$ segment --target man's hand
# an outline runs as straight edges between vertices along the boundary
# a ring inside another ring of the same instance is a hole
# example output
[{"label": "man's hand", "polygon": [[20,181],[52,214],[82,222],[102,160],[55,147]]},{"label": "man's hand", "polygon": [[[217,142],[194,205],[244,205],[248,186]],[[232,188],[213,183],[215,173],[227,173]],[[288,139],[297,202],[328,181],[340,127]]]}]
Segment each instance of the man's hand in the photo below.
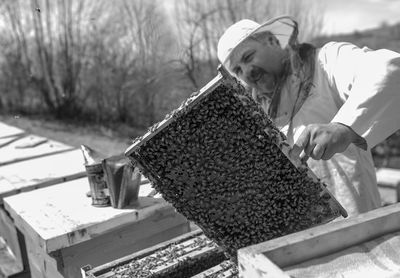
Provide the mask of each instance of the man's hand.
[{"label": "man's hand", "polygon": [[306,127],[300,136],[290,152],[290,156],[295,157],[300,157],[300,159],[305,160],[309,157],[311,157],[316,160],[322,159],[327,160],[331,158],[336,153],[344,152],[350,144],[353,143],[357,146],[365,150],[367,149],[367,145],[365,139],[360,136],[347,126],[339,123],[330,123],[328,124],[312,124]]}]

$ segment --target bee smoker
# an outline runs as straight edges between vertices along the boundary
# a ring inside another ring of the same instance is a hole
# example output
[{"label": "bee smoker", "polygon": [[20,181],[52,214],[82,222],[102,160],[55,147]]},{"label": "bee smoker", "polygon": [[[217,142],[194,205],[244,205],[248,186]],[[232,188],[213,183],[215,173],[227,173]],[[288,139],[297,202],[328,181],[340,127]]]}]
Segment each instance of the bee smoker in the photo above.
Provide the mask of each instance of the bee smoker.
[{"label": "bee smoker", "polygon": [[81,145],[81,149],[84,157],[85,163],[85,167],[88,177],[90,188],[90,193],[92,200],[92,205],[98,207],[104,207],[110,205],[110,201],[109,190],[105,179],[102,165],[103,155],[88,147],[84,145]]}]

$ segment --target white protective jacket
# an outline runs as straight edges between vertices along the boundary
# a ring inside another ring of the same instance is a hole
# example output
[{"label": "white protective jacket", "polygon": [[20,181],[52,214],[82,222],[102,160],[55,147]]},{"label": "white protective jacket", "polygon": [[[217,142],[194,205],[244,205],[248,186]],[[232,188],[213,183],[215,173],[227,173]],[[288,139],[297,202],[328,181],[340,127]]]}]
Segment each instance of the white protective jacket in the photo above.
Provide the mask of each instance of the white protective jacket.
[{"label": "white protective jacket", "polygon": [[[370,149],[400,128],[400,54],[392,51],[382,49],[374,51],[367,48],[359,48],[353,44],[347,43],[330,42],[316,52],[314,77],[313,84],[310,94],[292,120],[292,124],[287,123],[277,127],[288,136],[288,143],[294,144],[306,126],[315,123],[339,122],[350,127],[365,139],[369,149],[365,151],[351,144],[345,152],[336,154],[328,161],[308,159],[308,164],[315,174],[325,182],[330,190],[351,216],[379,207],[381,203],[380,196],[377,188],[375,170]],[[281,92],[281,99],[278,110],[289,111],[293,104],[293,92],[285,85]],[[278,112],[278,115],[286,114]]]}]

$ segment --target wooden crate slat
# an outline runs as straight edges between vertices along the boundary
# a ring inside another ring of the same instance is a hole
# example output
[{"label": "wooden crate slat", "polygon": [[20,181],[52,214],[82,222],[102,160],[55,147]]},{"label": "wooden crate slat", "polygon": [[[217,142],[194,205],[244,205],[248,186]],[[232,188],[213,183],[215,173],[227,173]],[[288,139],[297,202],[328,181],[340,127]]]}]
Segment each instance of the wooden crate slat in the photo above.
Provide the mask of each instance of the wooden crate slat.
[{"label": "wooden crate slat", "polygon": [[[191,271],[193,262],[206,260],[210,258],[220,258],[214,256],[223,256],[222,252],[215,244],[211,246],[205,242],[201,242],[202,246],[191,246],[197,241],[208,240],[200,229],[187,234],[146,249],[125,257],[92,269],[86,271],[83,269],[88,277],[104,278],[109,277],[118,277],[124,270],[123,268],[119,270],[117,268],[128,264],[132,261],[135,261],[135,264],[144,264],[147,260],[158,259],[159,266],[151,270],[153,274],[161,275],[163,273],[168,273],[171,271],[176,271],[181,267],[180,263],[185,262],[188,257]],[[174,249],[176,246],[177,250],[177,257],[172,260],[165,260],[162,258],[168,258],[169,254],[170,248]],[[187,270],[189,266],[182,265]],[[209,265],[208,261],[205,265]],[[165,257],[163,257],[165,252]]]},{"label": "wooden crate slat", "polygon": [[19,273],[23,271],[23,268],[21,264],[15,256],[12,251],[2,237],[0,235],[0,278],[3,274],[6,277]]},{"label": "wooden crate slat", "polygon": [[221,266],[224,262],[222,263],[217,265],[211,268],[193,276],[191,277],[194,278],[204,278],[208,276],[215,275],[219,273],[223,272],[223,267]]},{"label": "wooden crate slat", "polygon": [[[12,216],[14,220],[27,229],[32,229],[26,233],[41,235],[38,239],[38,245],[44,247],[48,253],[89,239],[97,234],[101,234],[126,223],[143,220],[155,214],[159,219],[175,213],[173,208],[167,204],[163,199],[141,197],[135,205],[123,210],[118,210],[111,207],[97,208],[91,205],[91,199],[85,196],[89,189],[89,183],[87,177],[44,188],[22,194],[11,196],[4,199],[5,208]],[[26,209],[27,205],[32,203],[36,199],[41,201],[37,203],[28,210]],[[74,200],[64,197],[71,196],[73,191]]]},{"label": "wooden crate slat", "polygon": [[151,255],[160,250],[164,249],[173,244],[180,244],[184,242],[192,239],[203,234],[202,230],[196,230],[198,231],[193,231],[174,238],[170,240],[163,242],[148,248],[142,250],[135,253],[131,255],[125,256],[114,261],[91,269],[87,274],[92,275],[95,277],[101,277],[97,275],[105,273],[113,273],[112,269],[117,267],[128,263],[133,260],[139,260],[146,257]]},{"label": "wooden crate slat", "polygon": [[358,244],[331,254],[313,259],[302,263],[287,267],[283,269],[288,275],[295,277],[304,277],[315,278],[340,275],[347,277],[355,273],[360,277],[393,277],[392,275],[400,276],[400,232],[396,232],[381,236],[372,240]]},{"label": "wooden crate slat", "polygon": [[43,187],[79,178],[86,176],[86,172],[83,163],[83,158],[80,150],[74,150],[61,153],[28,160],[2,166],[0,173],[0,205],[4,197],[10,196],[20,192],[24,192]]},{"label": "wooden crate slat", "polygon": [[[249,277],[254,278],[265,277],[256,274],[265,271],[271,273],[276,273],[277,277],[290,277],[281,269],[320,257],[325,256],[362,243],[384,235],[400,231],[400,204],[395,204],[352,217],[348,219],[334,222],[275,239],[265,242],[240,249],[238,253],[240,268],[242,277]],[[274,276],[264,276],[267,277],[276,277]]]},{"label": "wooden crate slat", "polygon": [[25,134],[24,130],[21,129],[10,125],[8,125],[2,122],[0,122],[0,138],[5,138],[14,136],[23,134],[24,132]]},{"label": "wooden crate slat", "polygon": [[[26,160],[45,156],[53,154],[69,151],[76,148],[69,146],[62,143],[51,140],[47,140],[47,141],[33,147],[26,148],[24,147],[31,142],[36,142],[42,138],[34,135],[30,135],[19,138],[11,143],[1,148],[0,149],[0,166],[18,162]],[[24,146],[22,149],[21,146]]]},{"label": "wooden crate slat", "polygon": [[224,278],[232,277],[236,277],[238,276],[234,274],[232,268],[231,270],[232,264],[230,261],[225,261],[215,266],[196,275],[192,276],[192,278],[204,278],[212,276],[211,277],[219,278],[226,277]]},{"label": "wooden crate slat", "polygon": [[12,143],[24,137],[26,135],[24,134],[20,134],[22,135],[18,135],[6,137],[4,138],[0,138],[0,148],[3,148]]}]

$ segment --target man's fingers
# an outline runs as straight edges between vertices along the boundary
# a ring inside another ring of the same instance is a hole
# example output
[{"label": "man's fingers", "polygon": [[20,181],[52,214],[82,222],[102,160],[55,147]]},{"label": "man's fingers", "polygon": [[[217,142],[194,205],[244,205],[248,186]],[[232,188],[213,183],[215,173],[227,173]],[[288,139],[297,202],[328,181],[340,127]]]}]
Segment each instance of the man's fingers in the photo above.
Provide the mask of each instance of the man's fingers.
[{"label": "man's fingers", "polygon": [[309,156],[309,155],[306,154],[304,150],[302,150],[299,156],[300,160],[304,162],[308,160]]},{"label": "man's fingers", "polygon": [[306,157],[304,156],[312,157],[313,151],[314,147],[315,149],[316,144],[313,142],[309,142],[305,148],[304,149],[304,155],[301,156],[301,159],[303,159]]},{"label": "man's fingers", "polygon": [[307,127],[306,127],[299,137],[295,144],[296,145],[300,147],[301,149],[305,149],[309,143],[311,135],[310,129]]},{"label": "man's fingers", "polygon": [[310,136],[310,132],[308,128],[305,128],[305,129],[300,136],[292,148],[290,153],[291,157],[299,157],[300,159],[304,159],[304,158],[309,155],[306,153],[309,143]]},{"label": "man's fingers", "polygon": [[312,152],[311,157],[316,160],[320,160],[324,154],[326,146],[322,144],[317,144],[314,148]]},{"label": "man's fingers", "polygon": [[321,159],[326,160],[328,160],[332,158],[332,157],[335,153],[332,148],[327,148],[321,158]]}]

